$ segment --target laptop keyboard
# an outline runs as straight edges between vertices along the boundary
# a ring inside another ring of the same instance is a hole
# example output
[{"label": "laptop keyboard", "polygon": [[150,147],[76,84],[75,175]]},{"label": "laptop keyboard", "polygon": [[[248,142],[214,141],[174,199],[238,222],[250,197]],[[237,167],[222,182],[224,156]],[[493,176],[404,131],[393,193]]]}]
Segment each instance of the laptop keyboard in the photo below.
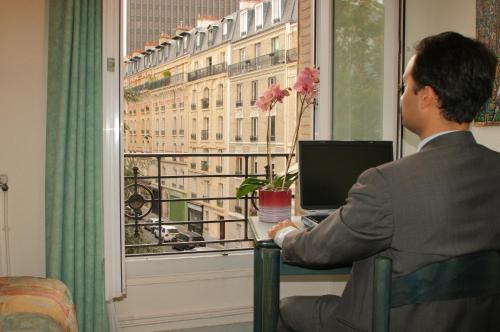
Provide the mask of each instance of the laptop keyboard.
[{"label": "laptop keyboard", "polygon": [[316,222],[319,223],[329,216],[328,214],[325,214],[321,215],[307,215],[307,218],[311,219]]}]

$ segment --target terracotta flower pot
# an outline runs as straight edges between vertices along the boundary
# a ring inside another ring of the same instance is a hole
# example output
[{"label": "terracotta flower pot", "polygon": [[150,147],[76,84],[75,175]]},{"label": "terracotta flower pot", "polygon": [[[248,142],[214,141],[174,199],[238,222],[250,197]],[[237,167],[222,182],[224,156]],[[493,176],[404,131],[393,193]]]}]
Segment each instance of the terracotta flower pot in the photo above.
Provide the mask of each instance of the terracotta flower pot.
[{"label": "terracotta flower pot", "polygon": [[290,190],[259,190],[259,206],[258,211],[259,221],[263,222],[276,223],[286,219],[291,219],[291,204],[292,194]]}]

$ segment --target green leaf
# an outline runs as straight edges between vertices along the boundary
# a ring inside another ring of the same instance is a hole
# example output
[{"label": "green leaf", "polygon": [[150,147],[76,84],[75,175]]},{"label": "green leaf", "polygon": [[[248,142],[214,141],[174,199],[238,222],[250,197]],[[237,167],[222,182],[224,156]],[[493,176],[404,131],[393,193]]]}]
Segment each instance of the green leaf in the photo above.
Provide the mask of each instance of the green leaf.
[{"label": "green leaf", "polygon": [[[288,174],[287,175],[285,183],[284,188],[289,188],[293,183],[296,179],[298,175],[298,172],[296,171],[293,172]],[[275,176],[273,180],[273,186],[279,188],[281,188],[283,184],[283,181],[284,175],[279,175],[281,176]]]},{"label": "green leaf", "polygon": [[268,180],[249,177],[244,180],[240,185],[237,191],[236,195],[239,199],[265,186],[270,182],[266,181]]}]

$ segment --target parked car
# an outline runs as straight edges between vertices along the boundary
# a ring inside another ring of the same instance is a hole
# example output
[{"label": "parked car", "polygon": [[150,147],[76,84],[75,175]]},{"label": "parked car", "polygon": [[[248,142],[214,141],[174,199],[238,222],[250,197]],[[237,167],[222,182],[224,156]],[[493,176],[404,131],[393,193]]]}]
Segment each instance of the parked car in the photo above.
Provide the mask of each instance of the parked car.
[{"label": "parked car", "polygon": [[[169,242],[174,240],[175,236],[179,234],[178,228],[172,225],[162,225],[161,227],[161,235],[165,241]],[[159,229],[160,229],[158,226],[153,226],[153,230],[152,231],[155,237],[158,238],[160,237],[160,233]]]},{"label": "parked car", "polygon": [[[150,218],[146,220],[146,223],[158,223],[159,221],[159,219],[157,218]],[[145,226],[146,229],[152,232],[153,232],[153,231],[156,226],[156,228],[159,226],[152,225],[149,225]]]},{"label": "parked car", "polygon": [[199,234],[195,232],[191,232],[185,231],[187,232],[179,232],[173,241],[178,242],[188,242],[190,243],[185,243],[183,244],[177,243],[172,246],[173,248],[174,249],[179,251],[188,250],[192,249],[196,247],[204,247],[207,245],[205,244],[192,243],[192,242],[201,241],[205,241],[205,240],[202,235]]}]

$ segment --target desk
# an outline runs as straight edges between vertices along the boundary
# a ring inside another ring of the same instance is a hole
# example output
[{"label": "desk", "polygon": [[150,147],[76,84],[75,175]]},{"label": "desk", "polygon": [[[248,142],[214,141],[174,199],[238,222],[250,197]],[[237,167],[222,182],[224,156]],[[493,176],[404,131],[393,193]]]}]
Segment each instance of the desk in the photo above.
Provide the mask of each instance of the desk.
[{"label": "desk", "polygon": [[[343,267],[331,269],[310,269],[283,263],[280,254],[280,248],[271,240],[267,234],[267,230],[273,226],[273,223],[265,223],[259,222],[257,217],[250,217],[249,223],[255,237],[254,262],[254,332],[274,332],[276,328],[279,311],[279,284],[281,275],[343,275],[350,274],[351,267]],[[300,227],[303,227],[300,217],[292,217],[292,221]]]}]

